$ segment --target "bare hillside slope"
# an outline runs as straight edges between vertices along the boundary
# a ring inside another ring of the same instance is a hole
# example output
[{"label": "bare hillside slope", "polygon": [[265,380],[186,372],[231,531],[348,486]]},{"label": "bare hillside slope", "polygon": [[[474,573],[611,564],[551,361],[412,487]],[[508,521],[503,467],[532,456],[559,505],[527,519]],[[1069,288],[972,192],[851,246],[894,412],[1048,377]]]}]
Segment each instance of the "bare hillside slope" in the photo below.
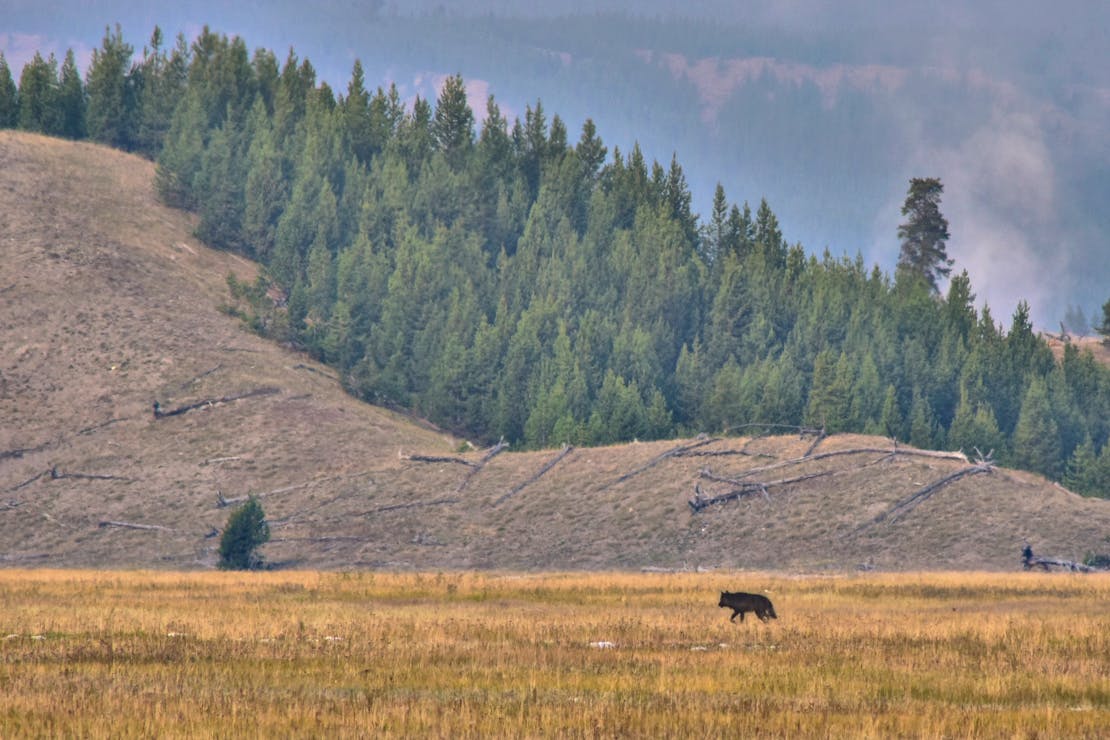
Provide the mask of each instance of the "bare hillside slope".
[{"label": "bare hillside slope", "polygon": [[[314,568],[502,568],[527,569],[727,567],[789,569],[1013,569],[1027,540],[1038,553],[1072,559],[1110,550],[1110,502],[1080,498],[1036,476],[999,470],[974,470],[966,460],[892,452],[888,440],[847,435],[816,441],[793,437],[652,442],[597,449],[456,453],[461,441],[400,415],[360,403],[343,393],[331,370],[246,332],[221,310],[228,271],[249,279],[256,266],[233,256],[208,250],[191,237],[190,217],[159,205],[153,194],[151,163],[100,147],[0,131],[0,461],[0,565],[195,568],[214,566],[219,532],[235,503],[249,494],[260,495],[274,534],[263,555],[273,564]],[[740,490],[743,496],[695,510],[689,503]],[[927,487],[963,470],[968,473],[930,491]]]}]

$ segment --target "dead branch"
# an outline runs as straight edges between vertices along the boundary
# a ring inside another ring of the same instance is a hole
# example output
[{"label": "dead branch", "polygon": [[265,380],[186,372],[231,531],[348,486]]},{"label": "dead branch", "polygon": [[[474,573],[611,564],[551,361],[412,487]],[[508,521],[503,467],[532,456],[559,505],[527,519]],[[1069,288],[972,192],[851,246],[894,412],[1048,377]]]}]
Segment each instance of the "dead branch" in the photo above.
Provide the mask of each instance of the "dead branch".
[{"label": "dead branch", "polygon": [[17,459],[22,458],[25,454],[40,451],[50,444],[45,442],[32,448],[15,448],[10,450],[0,451],[0,461],[7,459]]},{"label": "dead branch", "polygon": [[489,460],[509,447],[509,443],[505,442],[504,437],[501,437],[498,443],[487,451],[480,461],[480,465],[486,464]]},{"label": "dead branch", "polygon": [[706,497],[702,492],[699,485],[695,484],[695,497],[687,502],[694,514],[708,507],[734,500],[738,500],[758,493],[769,499],[769,489],[793,484],[821,477],[839,474],[847,471],[824,471],[775,481],[765,482],[741,482],[739,486],[728,492],[710,497]]},{"label": "dead branch", "polygon": [[178,388],[181,390],[185,390],[201,379],[221,369],[223,363],[219,363],[214,367],[205,371],[185,382]]},{"label": "dead branch", "polygon": [[471,469],[471,470],[455,489],[455,493],[458,494],[468,487],[473,477],[495,456],[509,447],[509,445],[502,436],[498,443],[487,451],[476,466]]},{"label": "dead branch", "polygon": [[27,486],[45,476],[50,474],[51,471],[46,470],[8,489],[10,491],[15,491]]},{"label": "dead branch", "polygon": [[607,487],[621,483],[657,465],[667,459],[709,444],[718,441],[718,438],[707,437],[688,444],[678,446],[656,456],[643,465],[622,475],[614,481],[606,486]]},{"label": "dead branch", "polygon": [[[827,435],[824,427],[821,427],[817,432],[814,440],[802,456],[804,458],[810,457],[814,451],[827,437]],[[804,438],[805,434],[800,435]]]},{"label": "dead branch", "polygon": [[106,427],[125,420],[124,418],[113,418],[101,423],[82,429],[77,432],[78,435],[86,435],[105,427]]},{"label": "dead branch", "polygon": [[211,407],[239,400],[255,397],[272,395],[280,392],[279,388],[269,386],[253,389],[245,392],[217,398],[210,398],[181,406],[168,410],[162,410],[158,402],[154,401],[154,415],[156,419],[161,419],[182,414],[189,411],[205,407]]},{"label": "dead branch", "polygon": [[878,523],[886,519],[888,523],[893,523],[941,488],[963,477],[983,473],[991,473],[994,469],[993,464],[986,463],[971,465],[944,477],[916,491],[912,494],[896,503],[891,509],[875,518],[871,523]]},{"label": "dead branch", "polygon": [[921,450],[894,447],[890,449],[866,447],[832,451],[810,455],[783,461],[769,465],[748,469],[741,474],[740,478],[780,468],[792,466],[839,456],[863,454],[881,454],[887,457],[894,457],[903,456],[958,460],[967,463],[969,459],[961,452],[952,452]]},{"label": "dead branch", "polygon": [[564,445],[562,451],[549,460],[538,472],[497,499],[494,503],[495,506],[500,504],[540,478],[566,457],[574,448],[570,445]]},{"label": "dead branch", "polygon": [[398,510],[454,504],[459,502],[458,497],[451,497],[424,502],[416,502],[390,505],[376,508],[365,512],[362,515],[364,516]]},{"label": "dead branch", "polygon": [[230,456],[226,457],[221,457],[206,459],[201,464],[202,466],[221,463],[241,460],[243,456]]},{"label": "dead branch", "polygon": [[399,454],[400,459],[417,462],[434,463],[446,463],[459,464],[473,468],[479,467],[479,463],[456,457],[444,456],[416,455],[406,454]]},{"label": "dead branch", "polygon": [[328,476],[330,477],[321,478],[276,489],[270,491],[231,498],[225,498],[221,492],[217,490],[217,508],[224,508],[231,505],[247,502],[251,497],[260,498],[289,492],[295,490],[308,487],[340,478],[341,476]]},{"label": "dead branch", "polygon": [[152,525],[118,521],[103,520],[98,523],[99,528],[113,527],[152,531],[156,531],[177,532],[178,530],[160,525]]},{"label": "dead branch", "polygon": [[129,482],[135,482],[136,479],[119,476],[109,475],[74,473],[62,473],[55,465],[48,471],[52,480],[69,479],[100,480],[109,480]]},{"label": "dead branch", "polygon": [[743,449],[705,450],[698,449],[674,454],[674,457],[713,457],[736,456],[742,456],[772,458],[772,455],[765,453],[753,453]]},{"label": "dead branch", "polygon": [[303,363],[299,363],[293,366],[293,369],[298,370],[304,370],[315,373],[334,381],[339,381],[338,377]]},{"label": "dead branch", "polygon": [[1033,557],[1024,561],[1024,568],[1028,570],[1039,567],[1048,572],[1053,566],[1074,572],[1082,572],[1086,573],[1097,572],[1102,572],[1102,569],[1094,568],[1078,562],[1052,558],[1038,557]]}]

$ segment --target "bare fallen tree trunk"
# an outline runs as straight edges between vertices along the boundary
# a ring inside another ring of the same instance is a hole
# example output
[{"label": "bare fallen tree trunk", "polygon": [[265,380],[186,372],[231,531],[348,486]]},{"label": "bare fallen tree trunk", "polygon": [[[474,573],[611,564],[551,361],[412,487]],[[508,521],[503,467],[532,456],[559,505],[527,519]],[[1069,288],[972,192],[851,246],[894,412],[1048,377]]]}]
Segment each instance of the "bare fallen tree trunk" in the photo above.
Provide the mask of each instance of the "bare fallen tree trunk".
[{"label": "bare fallen tree trunk", "polygon": [[895,457],[902,456],[957,460],[967,463],[968,459],[964,453],[939,451],[921,450],[902,448],[879,448],[865,447],[819,453],[783,461],[776,463],[746,470],[735,480],[739,480],[755,474],[840,456],[846,456],[864,454],[880,454],[886,457]]},{"label": "bare fallen tree trunk", "polygon": [[158,401],[154,402],[154,415],[157,420],[183,414],[189,411],[205,407],[210,407],[248,398],[271,395],[279,393],[281,389],[274,387],[261,387],[244,392],[223,397],[206,399],[174,408],[168,411],[162,410]]},{"label": "bare fallen tree trunk", "polygon": [[1053,566],[1074,572],[1082,572],[1086,573],[1097,572],[1103,572],[1102,569],[1094,568],[1081,563],[1071,561],[1052,558],[1038,557],[1034,557],[1024,561],[1024,569],[1029,570],[1038,567],[1048,572]]},{"label": "bare fallen tree trunk", "polygon": [[986,462],[969,466],[942,478],[916,491],[908,497],[898,502],[889,510],[875,519],[876,523],[885,519],[889,523],[893,523],[910,511],[941,488],[955,481],[967,476],[983,473],[991,473],[994,469],[993,464]]},{"label": "bare fallen tree trunk", "polygon": [[827,435],[824,427],[821,427],[817,432],[814,440],[802,456],[804,458],[809,458],[816,449],[827,437]]},{"label": "bare fallen tree trunk", "polygon": [[150,531],[154,531],[177,532],[178,530],[160,525],[153,525],[127,522],[119,521],[103,520],[98,523],[99,528],[114,527]]},{"label": "bare fallen tree trunk", "polygon": [[[705,496],[698,485],[695,486],[695,497],[687,502],[693,513],[697,513],[710,506],[744,498],[756,494],[760,494],[769,499],[769,489],[793,484],[817,478],[839,474],[846,471],[824,471],[790,478],[767,482],[741,482],[738,487],[728,492],[710,497]],[[702,471],[703,477],[708,477],[715,480],[723,480],[714,477],[706,471]]]},{"label": "bare fallen tree trunk", "polygon": [[497,444],[488,450],[478,463],[459,484],[455,490],[456,495],[464,491],[469,485],[474,476],[494,457],[509,447],[509,445],[502,436]]},{"label": "bare fallen tree trunk", "polygon": [[540,478],[566,457],[574,448],[569,445],[564,445],[563,450],[551,459],[535,474],[525,481],[517,485],[511,490],[497,499],[494,503],[495,507]]},{"label": "bare fallen tree trunk", "polygon": [[419,508],[437,506],[458,503],[459,499],[456,496],[424,502],[415,502],[383,506],[363,512],[362,516],[386,512],[414,508]]},{"label": "bare fallen tree trunk", "polygon": [[62,473],[55,465],[48,471],[52,480],[69,479],[102,480],[109,480],[129,482],[134,482],[135,479],[120,476],[110,475],[71,473]]},{"label": "bare fallen tree trunk", "polygon": [[459,464],[473,468],[478,467],[479,463],[456,457],[444,456],[416,455],[406,454],[399,454],[401,459],[415,462],[434,463],[446,463]]},{"label": "bare fallen tree trunk", "polygon": [[13,492],[27,486],[36,481],[50,474],[51,471],[46,470],[12,487],[8,490]]},{"label": "bare fallen tree trunk", "polygon": [[251,497],[260,498],[285,493],[339,479],[344,476],[330,476],[328,477],[316,479],[264,492],[231,498],[224,497],[221,491],[217,490],[217,508],[224,508],[228,506],[247,502]]},{"label": "bare fallen tree trunk", "polygon": [[658,455],[640,467],[626,473],[622,475],[606,487],[618,484],[644,472],[659,464],[665,460],[682,454],[717,441],[717,438],[708,437],[689,444],[678,446]]},{"label": "bare fallen tree trunk", "polygon": [[220,363],[215,366],[186,381],[179,386],[179,390],[185,390],[198,381],[211,374],[218,371],[222,367],[222,363]]},{"label": "bare fallen tree trunk", "polygon": [[17,448],[0,452],[0,461],[7,459],[17,459],[22,458],[24,454],[36,452],[41,450],[48,446],[49,443],[42,443],[42,444],[29,448]]}]

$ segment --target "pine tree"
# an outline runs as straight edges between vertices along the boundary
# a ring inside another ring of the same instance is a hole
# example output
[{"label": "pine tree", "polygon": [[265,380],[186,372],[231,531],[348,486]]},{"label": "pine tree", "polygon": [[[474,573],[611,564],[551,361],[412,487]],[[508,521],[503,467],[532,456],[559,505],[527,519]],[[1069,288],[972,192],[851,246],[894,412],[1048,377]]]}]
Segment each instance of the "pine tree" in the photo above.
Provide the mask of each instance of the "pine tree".
[{"label": "pine tree", "polygon": [[1098,455],[1094,444],[1089,434],[1082,444],[1077,447],[1068,461],[1063,481],[1064,485],[1074,492],[1084,495],[1099,494],[1101,482],[1099,472]]},{"label": "pine tree", "polygon": [[137,151],[152,159],[156,159],[160,152],[170,127],[174,111],[184,94],[188,78],[189,47],[183,35],[179,35],[173,51],[168,54],[163,48],[163,36],[160,28],[155,26],[149,42],[150,46],[143,50],[144,56],[138,67],[138,74],[142,81],[142,88],[138,106],[135,145]]},{"label": "pine tree", "polygon": [[196,208],[197,200],[195,189],[197,175],[201,169],[204,151],[204,137],[207,131],[203,111],[197,94],[193,91],[188,91],[176,110],[162,149],[158,157],[155,182],[160,197],[170,206],[188,209]]},{"label": "pine tree", "polygon": [[86,103],[84,86],[77,68],[73,51],[68,49],[61,69],[57,100],[58,114],[58,134],[69,139],[83,139],[86,135]]},{"label": "pine tree", "polygon": [[908,220],[898,227],[898,236],[901,241],[901,250],[897,266],[898,274],[923,280],[934,293],[939,292],[938,279],[949,275],[953,261],[947,257],[946,243],[950,236],[947,221],[941,213],[939,207],[943,186],[939,178],[913,178],[910,182],[910,188],[901,212]]},{"label": "pine tree", "polygon": [[1103,343],[1110,343],[1110,299],[1102,305],[1102,319],[1098,326],[1094,327],[1095,331],[1103,337]]},{"label": "pine tree", "polygon": [[269,262],[275,243],[278,223],[288,197],[288,181],[284,174],[285,160],[275,145],[272,122],[266,112],[264,101],[259,97],[256,101],[248,122],[247,132],[250,143],[247,155],[247,172],[244,187],[244,206],[242,230],[242,239],[247,252],[265,263]]},{"label": "pine tree", "polygon": [[100,49],[94,50],[87,74],[86,86],[88,97],[87,122],[89,137],[94,140],[120,149],[131,150],[136,143],[135,134],[137,129],[136,112],[136,93],[130,73],[133,47],[124,41],[118,23],[114,33],[107,27]]},{"label": "pine tree", "polygon": [[446,79],[436,103],[434,118],[431,123],[431,133],[437,147],[453,170],[460,170],[464,165],[474,145],[474,116],[467,100],[465,83],[460,75],[454,75]]},{"label": "pine tree", "polygon": [[340,107],[344,130],[349,147],[361,163],[369,165],[376,149],[370,103],[370,97],[365,87],[365,76],[361,61],[356,59],[353,66],[346,97],[342,100]]},{"label": "pine tree", "polygon": [[1015,466],[1040,473],[1050,478],[1057,479],[1061,471],[1061,442],[1058,428],[1052,414],[1046,382],[1038,377],[1033,377],[1023,398],[1020,413],[1013,437],[1013,457]]},{"label": "pine tree", "polygon": [[19,128],[28,131],[50,134],[56,133],[58,83],[57,78],[57,65],[53,54],[46,60],[36,51],[31,61],[25,64],[21,73],[18,93],[19,107]]},{"label": "pine tree", "polygon": [[250,570],[262,567],[262,558],[256,553],[256,549],[270,540],[270,531],[262,506],[256,497],[252,496],[244,505],[232,513],[222,535],[219,550],[219,568],[230,570]]},{"label": "pine tree", "polygon": [[0,51],[0,129],[16,127],[19,123],[18,90],[15,83],[8,63],[2,51]]}]

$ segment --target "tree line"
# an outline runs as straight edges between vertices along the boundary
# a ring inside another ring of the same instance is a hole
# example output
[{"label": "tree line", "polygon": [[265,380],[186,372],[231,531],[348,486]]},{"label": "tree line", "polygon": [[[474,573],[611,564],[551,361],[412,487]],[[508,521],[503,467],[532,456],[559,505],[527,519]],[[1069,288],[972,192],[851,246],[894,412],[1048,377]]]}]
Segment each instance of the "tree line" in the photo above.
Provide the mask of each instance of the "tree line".
[{"label": "tree line", "polygon": [[205,29],[190,43],[181,34],[170,48],[157,27],[138,58],[117,27],[108,29],[82,80],[70,51],[62,63],[38,55],[23,68],[18,87],[0,54],[0,126],[102,142],[157,161],[157,189],[165,203],[197,213],[197,236],[212,246],[250,256],[265,267],[256,283],[243,284],[231,277],[228,309],[258,332],[304,350],[339,369],[346,389],[366,401],[408,409],[480,442],[503,438],[518,446],[589,445],[786,425],[886,435],[920,447],[977,450],[1002,463],[1040,472],[1083,493],[1110,493],[1110,370],[1069,343],[1058,359],[1031,325],[1027,303],[1018,303],[1006,327],[975,302],[967,271],[951,275],[939,179],[914,179],[907,195],[898,270],[891,276],[857,258],[812,253],[787,240],[768,202],[737,204],[718,185],[708,218],[695,214],[681,163],[649,161],[638,145],[610,151],[590,119],[575,136],[538,101],[510,123],[491,95],[479,122],[460,75],[446,77],[435,100],[404,100],[395,85],[370,91],[357,60],[345,91],[335,92],[291,49],[281,63],[274,53]]}]

